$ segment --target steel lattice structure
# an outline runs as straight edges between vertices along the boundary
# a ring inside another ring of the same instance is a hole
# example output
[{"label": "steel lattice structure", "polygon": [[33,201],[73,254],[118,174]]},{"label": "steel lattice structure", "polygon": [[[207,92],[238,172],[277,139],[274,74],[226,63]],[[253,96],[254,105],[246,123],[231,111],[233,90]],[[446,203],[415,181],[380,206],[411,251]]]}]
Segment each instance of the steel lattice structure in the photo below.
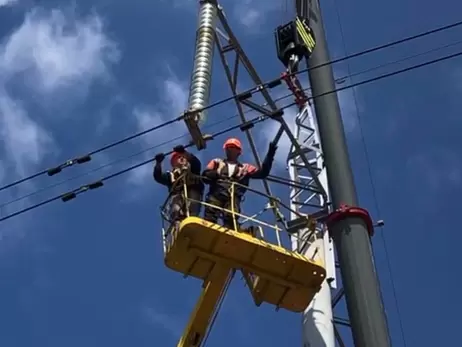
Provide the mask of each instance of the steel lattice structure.
[{"label": "steel lattice structure", "polygon": [[[270,89],[263,87],[262,81],[232,30],[220,5],[214,0],[199,0],[200,4],[196,44],[188,108],[187,112],[193,115],[194,122],[185,120],[198,150],[207,146],[199,126],[205,119],[205,113],[194,112],[195,109],[201,109],[208,106],[211,87],[211,74],[215,53],[213,48],[217,47],[217,52],[233,95],[238,114],[243,124],[247,121],[244,109],[249,108],[280,123],[280,127],[273,141],[278,142],[284,133],[292,144],[287,159],[289,178],[270,176],[268,180],[274,180],[287,185],[290,189],[291,208],[301,214],[313,217],[317,221],[315,231],[308,229],[299,216],[292,214],[288,220],[279,211],[276,199],[270,202],[276,219],[292,236],[292,248],[303,254],[313,254],[313,248],[317,249],[317,257],[323,259],[327,272],[327,278],[321,290],[303,314],[303,346],[320,347],[335,347],[335,339],[341,347],[345,345],[334,323],[349,325],[348,321],[335,318],[333,314],[333,308],[343,296],[343,289],[338,288],[333,243],[323,219],[331,212],[326,171],[320,138],[314,112],[307,98],[304,105],[299,105],[299,111],[291,127],[287,123],[270,94]],[[255,93],[261,94],[266,106],[261,106],[252,100],[253,92],[246,98],[239,97],[238,82],[242,69],[254,83]],[[261,161],[250,129],[243,129],[256,162],[260,165]],[[265,180],[263,184],[267,195],[272,196],[269,183]],[[331,290],[335,292],[332,299]]]}]

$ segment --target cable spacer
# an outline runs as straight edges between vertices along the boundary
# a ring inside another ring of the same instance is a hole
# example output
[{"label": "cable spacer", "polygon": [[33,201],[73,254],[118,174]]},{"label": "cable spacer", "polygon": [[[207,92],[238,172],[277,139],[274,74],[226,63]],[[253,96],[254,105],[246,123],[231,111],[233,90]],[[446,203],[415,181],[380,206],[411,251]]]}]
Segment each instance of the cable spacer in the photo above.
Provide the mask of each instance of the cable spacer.
[{"label": "cable spacer", "polygon": [[339,208],[327,216],[325,222],[329,229],[331,224],[335,223],[347,218],[351,217],[355,217],[360,218],[365,222],[367,230],[371,238],[374,234],[373,222],[369,213],[366,209],[359,207],[355,207],[349,206],[345,204],[341,204]]}]

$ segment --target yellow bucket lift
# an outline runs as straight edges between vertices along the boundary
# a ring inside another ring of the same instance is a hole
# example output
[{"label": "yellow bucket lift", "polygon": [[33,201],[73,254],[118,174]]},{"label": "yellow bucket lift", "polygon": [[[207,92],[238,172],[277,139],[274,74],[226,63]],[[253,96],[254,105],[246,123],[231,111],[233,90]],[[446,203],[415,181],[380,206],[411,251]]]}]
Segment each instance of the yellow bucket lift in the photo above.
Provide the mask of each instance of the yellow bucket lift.
[{"label": "yellow bucket lift", "polygon": [[[178,346],[185,347],[199,346],[206,333],[207,328],[217,308],[217,303],[225,295],[225,288],[235,270],[242,271],[257,306],[264,302],[295,312],[302,312],[310,303],[314,296],[319,290],[326,276],[324,265],[283,247],[278,234],[276,245],[265,240],[263,228],[259,228],[259,235],[253,235],[243,229],[236,228],[232,230],[196,217],[188,217],[164,233],[164,245],[165,263],[168,268],[188,276],[192,276],[204,281],[203,291],[189,324]],[[279,228],[235,212],[218,208],[225,212],[232,213],[236,218],[241,217],[267,228],[276,229],[276,233],[280,232]],[[204,202],[200,204],[217,208]]]}]

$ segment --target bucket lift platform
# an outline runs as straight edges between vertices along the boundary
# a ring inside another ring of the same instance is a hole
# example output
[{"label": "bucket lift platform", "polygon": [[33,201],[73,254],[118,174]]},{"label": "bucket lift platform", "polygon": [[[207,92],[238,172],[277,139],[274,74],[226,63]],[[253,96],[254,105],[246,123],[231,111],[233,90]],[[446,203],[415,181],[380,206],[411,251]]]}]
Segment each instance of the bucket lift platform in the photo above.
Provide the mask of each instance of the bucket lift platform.
[{"label": "bucket lift platform", "polygon": [[234,231],[196,217],[189,217],[184,220],[173,234],[165,253],[165,265],[175,271],[182,273],[186,276],[191,276],[206,280],[211,271],[217,263],[236,269],[240,269],[246,274],[252,293],[257,304],[264,302],[268,302],[291,311],[300,312],[306,308],[314,295],[319,289],[326,275],[325,269],[322,265],[299,254],[257,238],[247,233]]}]

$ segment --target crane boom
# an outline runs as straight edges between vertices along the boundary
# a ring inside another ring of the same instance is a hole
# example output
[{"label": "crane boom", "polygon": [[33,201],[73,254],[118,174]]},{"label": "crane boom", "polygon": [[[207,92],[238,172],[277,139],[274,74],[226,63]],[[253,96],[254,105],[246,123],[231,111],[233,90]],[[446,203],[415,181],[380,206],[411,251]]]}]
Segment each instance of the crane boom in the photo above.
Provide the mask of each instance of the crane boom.
[{"label": "crane boom", "polygon": [[201,346],[208,330],[212,322],[213,315],[217,313],[218,304],[223,298],[226,293],[227,285],[230,281],[235,271],[229,268],[229,267],[219,263],[215,263],[208,277],[204,282],[202,292],[200,296],[183,334],[177,346],[178,347],[197,347]]}]

